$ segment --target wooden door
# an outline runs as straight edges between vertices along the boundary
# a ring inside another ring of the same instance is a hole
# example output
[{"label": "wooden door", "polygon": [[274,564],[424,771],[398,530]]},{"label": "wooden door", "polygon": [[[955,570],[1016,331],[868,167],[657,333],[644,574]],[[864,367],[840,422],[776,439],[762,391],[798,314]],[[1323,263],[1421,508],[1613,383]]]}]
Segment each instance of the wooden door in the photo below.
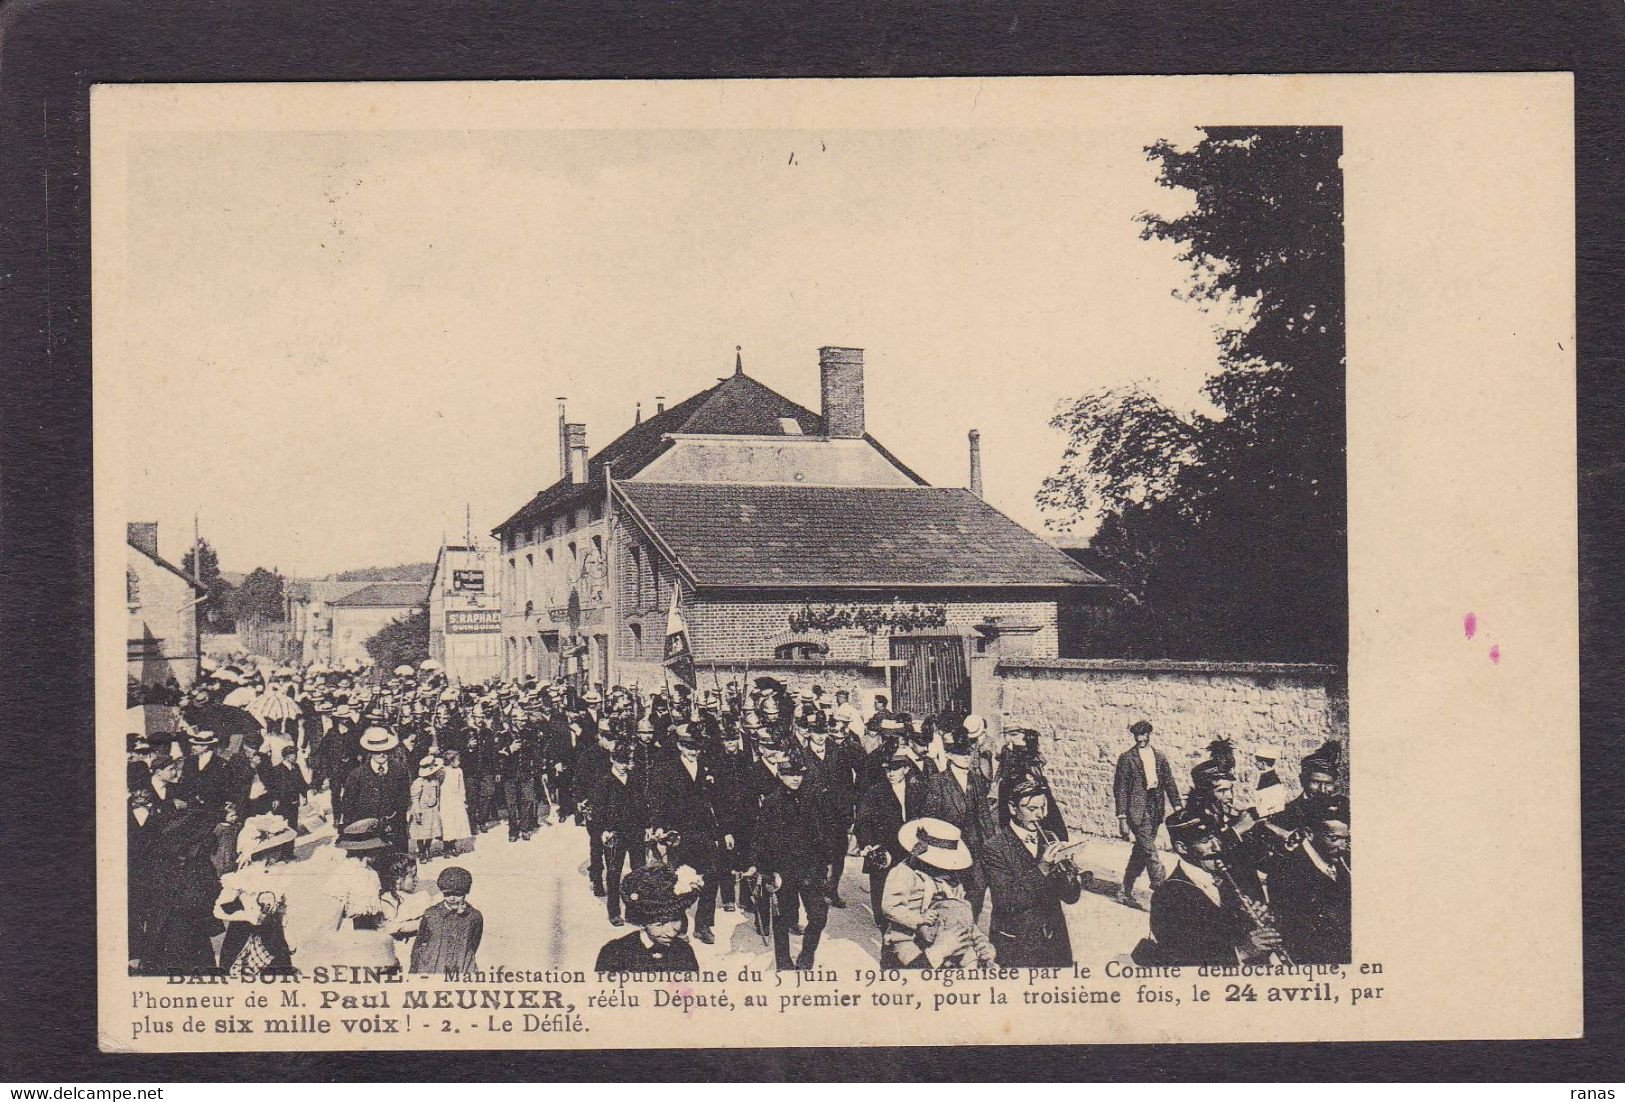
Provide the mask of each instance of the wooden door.
[{"label": "wooden door", "polygon": [[909,637],[894,637],[891,641],[891,657],[904,663],[895,670],[893,709],[917,718],[934,716],[946,710],[966,715],[970,709],[970,684],[963,640],[960,636],[937,637]]}]

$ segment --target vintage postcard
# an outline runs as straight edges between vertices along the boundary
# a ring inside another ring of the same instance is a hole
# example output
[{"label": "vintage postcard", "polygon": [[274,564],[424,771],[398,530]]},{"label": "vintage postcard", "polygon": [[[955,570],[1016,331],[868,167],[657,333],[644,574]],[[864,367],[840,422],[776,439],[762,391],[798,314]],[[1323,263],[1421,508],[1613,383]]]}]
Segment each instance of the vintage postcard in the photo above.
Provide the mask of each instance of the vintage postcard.
[{"label": "vintage postcard", "polygon": [[100,1044],[107,1051],[901,1045],[1574,1037],[1581,1033],[1572,84],[1568,74],[99,86],[92,94]]}]

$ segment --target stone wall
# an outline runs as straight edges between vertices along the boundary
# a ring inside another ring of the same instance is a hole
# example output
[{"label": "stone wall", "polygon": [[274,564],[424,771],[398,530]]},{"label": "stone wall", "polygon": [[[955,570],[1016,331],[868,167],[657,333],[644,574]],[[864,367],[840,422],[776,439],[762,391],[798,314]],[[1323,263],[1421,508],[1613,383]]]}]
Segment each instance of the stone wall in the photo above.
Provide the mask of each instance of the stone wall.
[{"label": "stone wall", "polygon": [[1208,742],[1226,736],[1236,744],[1239,805],[1248,805],[1259,773],[1254,754],[1277,758],[1280,778],[1295,796],[1299,761],[1330,739],[1339,739],[1347,749],[1349,731],[1346,680],[1342,670],[1321,665],[1016,658],[999,661],[991,678],[978,679],[981,699],[974,705],[1000,728],[1023,727],[1039,730],[1047,771],[1069,827],[1100,835],[1116,834],[1113,782],[1116,759],[1133,742],[1127,728],[1138,719],[1148,719],[1156,728],[1152,743],[1167,755],[1183,795],[1189,789],[1190,768],[1207,757]]}]

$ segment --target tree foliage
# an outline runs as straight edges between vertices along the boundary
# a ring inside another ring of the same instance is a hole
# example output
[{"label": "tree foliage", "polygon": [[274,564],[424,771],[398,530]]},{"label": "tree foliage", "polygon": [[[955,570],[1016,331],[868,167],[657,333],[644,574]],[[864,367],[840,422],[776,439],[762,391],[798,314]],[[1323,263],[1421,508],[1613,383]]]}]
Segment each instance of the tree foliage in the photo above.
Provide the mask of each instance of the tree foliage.
[{"label": "tree foliage", "polygon": [[[185,573],[200,580],[208,596],[200,607],[205,630],[214,633],[229,633],[235,631],[235,587],[221,575],[217,552],[207,540],[200,540],[197,546],[183,554],[182,568]],[[194,569],[194,560],[200,560],[201,574]]]},{"label": "tree foliage", "polygon": [[1191,210],[1174,218],[1142,214],[1142,238],[1176,242],[1192,276],[1181,295],[1216,316],[1216,364],[1204,387],[1217,412],[1176,413],[1140,388],[1101,390],[1062,405],[1051,423],[1069,436],[1061,467],[1037,496],[1061,529],[1088,515],[1100,520],[1088,552],[1091,566],[1122,585],[1127,599],[1111,630],[1114,643],[1126,655],[1343,661],[1347,650],[1343,224],[1339,129],[1311,127],[1212,128],[1188,151],[1159,141],[1146,150],[1163,186],[1195,193]]},{"label": "tree foliage", "polygon": [[236,591],[233,610],[237,620],[283,621],[286,617],[285,592],[285,580],[280,574],[257,566],[244,579]]},{"label": "tree foliage", "polygon": [[403,663],[416,667],[429,656],[429,614],[426,606],[386,625],[365,641],[364,645],[368,653],[379,668],[388,671]]}]

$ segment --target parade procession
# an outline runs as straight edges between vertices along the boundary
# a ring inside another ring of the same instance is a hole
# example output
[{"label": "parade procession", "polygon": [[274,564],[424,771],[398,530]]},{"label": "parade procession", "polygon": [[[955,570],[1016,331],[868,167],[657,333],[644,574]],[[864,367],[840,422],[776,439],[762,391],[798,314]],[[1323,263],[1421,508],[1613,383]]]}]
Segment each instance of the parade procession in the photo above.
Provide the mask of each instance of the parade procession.
[{"label": "parade procession", "polygon": [[[1126,955],[1138,964],[1337,963],[1350,958],[1349,818],[1336,745],[1302,762],[1302,793],[1268,819],[1236,809],[1222,741],[1187,794],[1167,787],[1167,761],[1151,745],[1152,723],[1137,722],[1117,767],[1133,851],[1114,902],[1137,909],[1133,878],[1150,873],[1149,936],[1132,945],[1074,945],[1065,911],[1112,873],[1085,868],[1049,788],[1036,731],[1010,730],[994,745],[980,716],[894,714],[881,697],[865,719],[842,694],[792,693],[772,676],[697,692],[684,683],[644,697],[620,686],[579,691],[562,681],[452,685],[432,661],[380,671],[217,666],[174,706],[143,702],[132,713],[168,712],[176,731],[129,736],[130,942],[137,974],[252,973],[339,966],[440,974],[472,973],[482,956],[481,882],[466,867],[503,845],[569,862],[561,889],[598,902],[606,938],[591,965],[612,972],[692,971],[718,939],[718,917],[736,916],[779,970],[814,968],[832,910],[862,912],[860,942],[884,968],[1056,967],[1084,954]],[[1145,838],[1168,804],[1172,872]],[[535,914],[507,913],[505,922],[541,924]]]},{"label": "parade procession", "polygon": [[[684,971],[735,955],[795,971],[833,960],[891,968],[1052,968],[1102,956],[1142,964],[1348,961],[1351,952],[1346,765],[1340,726],[1262,695],[1204,699],[1211,673],[1064,659],[1109,626],[1113,586],[983,501],[979,434],[971,432],[967,489],[931,488],[865,432],[862,349],[824,347],[819,356],[823,409],[811,412],[746,375],[741,354],[715,387],[643,419],[589,458],[584,427],[559,414],[559,479],[495,529],[496,546],[443,546],[428,588],[392,581],[332,591],[304,637],[277,636],[283,658],[241,652],[175,661],[136,639],[175,631],[136,623],[141,589],[190,578],[158,556],[155,526],[132,526],[130,719],[128,755],[130,968],[141,974],[293,972],[336,965],[446,975],[530,961],[598,971]],[[1020,709],[1042,677],[1128,678],[1107,698],[1083,680],[1066,690],[1090,709],[1057,731]],[[349,623],[367,622],[420,656],[381,667]],[[1164,718],[1149,707],[1176,682],[1182,695],[1160,697],[1186,751],[1176,770],[1155,740]],[[1275,728],[1251,729],[1243,756],[1225,726],[1285,714]],[[1303,671],[1284,668],[1244,683],[1257,695]],[[1284,748],[1299,748],[1297,794]]]}]

